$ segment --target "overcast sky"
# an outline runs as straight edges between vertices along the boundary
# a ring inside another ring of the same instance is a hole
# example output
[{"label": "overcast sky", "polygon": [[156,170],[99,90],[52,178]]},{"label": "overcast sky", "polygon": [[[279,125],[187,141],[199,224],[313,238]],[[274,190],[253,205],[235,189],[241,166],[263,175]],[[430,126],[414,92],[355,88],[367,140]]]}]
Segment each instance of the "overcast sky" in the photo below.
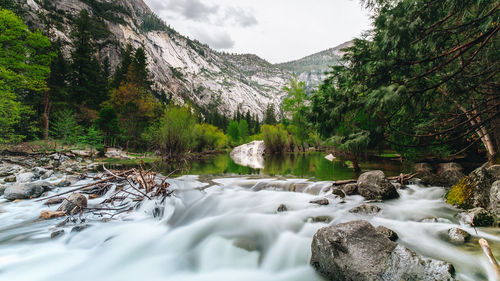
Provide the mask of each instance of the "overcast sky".
[{"label": "overcast sky", "polygon": [[297,59],[338,45],[359,36],[363,31],[369,29],[370,25],[367,11],[362,9],[359,0],[145,0],[152,10],[162,18],[172,27],[182,34],[197,39],[215,49],[237,53],[253,53],[273,63],[283,62]]}]

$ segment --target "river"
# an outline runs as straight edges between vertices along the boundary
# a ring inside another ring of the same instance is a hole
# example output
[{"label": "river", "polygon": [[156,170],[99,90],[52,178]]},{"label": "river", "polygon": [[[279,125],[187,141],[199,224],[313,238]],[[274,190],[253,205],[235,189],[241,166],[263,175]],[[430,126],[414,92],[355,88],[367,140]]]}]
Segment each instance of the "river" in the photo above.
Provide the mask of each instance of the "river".
[{"label": "river", "polygon": [[[375,204],[383,209],[377,216],[354,214],[347,211],[364,202],[359,194],[341,199],[330,194],[331,177],[308,168],[300,168],[301,172],[280,173],[256,171],[245,174],[224,168],[222,172],[197,172],[202,176],[186,175],[169,180],[175,193],[164,202],[146,201],[135,211],[122,214],[107,222],[102,222],[98,215],[89,215],[85,218],[89,227],[79,232],[71,232],[72,222],[64,226],[65,234],[57,239],[50,239],[50,234],[61,219],[46,221],[37,220],[41,210],[53,209],[32,200],[9,202],[0,196],[0,281],[110,280],[235,281],[285,281],[324,280],[309,266],[310,246],[314,234],[320,227],[362,218],[376,226],[383,225],[399,233],[399,242],[420,254],[453,263],[459,280],[492,280],[487,261],[477,244],[478,236],[489,240],[495,254],[500,253],[500,228],[473,228],[459,223],[455,216],[459,212],[442,201],[445,191],[442,187],[423,187],[413,183],[403,190],[399,190],[400,198]],[[447,242],[443,235],[448,229],[459,226],[473,235],[473,240],[460,247]],[[324,196],[331,201],[326,207],[308,202]],[[287,206],[288,211],[276,212],[281,203]],[[313,167],[314,161],[307,161],[302,167]],[[334,162],[328,171],[340,170]],[[61,188],[49,192],[53,194],[65,189]],[[347,174],[336,177],[351,178]],[[54,182],[58,181],[56,177],[48,179]],[[86,184],[87,179],[76,184]],[[401,170],[393,170],[394,175]]]}]

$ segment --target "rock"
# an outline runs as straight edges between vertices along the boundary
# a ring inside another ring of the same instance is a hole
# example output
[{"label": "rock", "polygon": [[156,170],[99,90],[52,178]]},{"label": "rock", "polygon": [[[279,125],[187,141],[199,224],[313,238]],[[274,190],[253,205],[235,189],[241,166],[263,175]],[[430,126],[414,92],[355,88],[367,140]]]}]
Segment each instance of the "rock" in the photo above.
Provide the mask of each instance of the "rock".
[{"label": "rock", "polygon": [[11,176],[7,176],[4,180],[6,182],[16,182],[16,176],[14,175],[9,175]]},{"label": "rock", "polygon": [[91,151],[89,150],[71,150],[72,153],[78,156],[85,157],[91,157]]},{"label": "rock", "polygon": [[469,241],[471,237],[471,235],[466,231],[459,228],[450,228],[447,233],[449,241],[455,244],[464,244],[464,243]]},{"label": "rock", "polygon": [[420,179],[422,184],[426,185],[430,185],[434,183],[437,179],[437,175],[433,173],[433,169],[432,168],[429,164],[425,163],[418,163],[414,165],[414,169],[417,174],[416,176]]},{"label": "rock", "polygon": [[500,165],[497,164],[490,167],[486,168],[486,172],[496,181],[496,180],[500,180]]},{"label": "rock", "polygon": [[428,222],[432,223],[436,223],[440,220],[438,218],[433,216],[434,217],[426,217],[422,219],[419,220],[419,222],[430,223]]},{"label": "rock", "polygon": [[264,169],[264,160],[263,155],[265,150],[265,146],[264,141],[253,141],[249,143],[241,145],[235,148],[231,151],[230,156],[236,164],[256,169]]},{"label": "rock", "polygon": [[35,167],[32,171],[35,175],[38,178],[42,177],[44,174],[48,172],[48,170],[44,168],[40,167]]},{"label": "rock", "polygon": [[277,208],[277,212],[284,212],[288,211],[287,206],[283,204],[282,204]]},{"label": "rock", "polygon": [[85,223],[82,223],[82,224],[74,226],[71,230],[70,232],[72,233],[75,232],[80,232],[89,227],[91,226]]},{"label": "rock", "polygon": [[51,239],[55,239],[63,235],[64,235],[65,231],[63,230],[58,230],[53,232],[52,232],[50,236]]},{"label": "rock", "polygon": [[61,217],[65,215],[66,214],[62,211],[52,211],[42,210],[40,214],[39,219],[45,219],[43,220],[50,219]]},{"label": "rock", "polygon": [[71,215],[75,214],[81,211],[82,209],[87,207],[87,198],[83,195],[80,193],[74,193],[64,200],[57,210],[57,211],[61,211],[66,214]]},{"label": "rock", "polygon": [[382,226],[378,226],[376,229],[377,232],[387,237],[389,240],[394,241],[398,240],[399,237],[398,237],[397,233],[390,229],[386,227]]},{"label": "rock", "polygon": [[358,193],[358,188],[357,184],[351,183],[353,184],[347,184],[342,187],[342,189],[346,195],[353,195]]},{"label": "rock", "polygon": [[58,182],[56,186],[59,187],[66,187],[71,185],[77,182],[78,182],[78,178],[74,176],[67,176],[59,182]]},{"label": "rock", "polygon": [[45,179],[49,178],[54,175],[54,171],[52,170],[48,170],[48,171],[44,173],[41,177],[41,179]]},{"label": "rock", "polygon": [[381,208],[375,205],[365,203],[361,205],[360,205],[349,210],[350,213],[355,213],[364,214],[368,215],[375,214],[381,211]]},{"label": "rock", "polygon": [[386,235],[379,233],[368,221],[358,220],[322,228],[314,235],[311,247],[312,254],[310,263],[318,272],[329,280],[341,281],[346,280],[368,280],[372,281],[385,280],[455,280],[453,266],[444,262],[422,257],[390,240]]},{"label": "rock", "polygon": [[345,198],[346,195],[345,194],[341,189],[333,189],[332,192],[332,194],[337,196],[341,198]]},{"label": "rock", "polygon": [[494,209],[494,206],[490,206],[490,194],[491,188],[496,179],[495,175],[497,167],[489,167],[485,164],[476,169],[458,183],[454,185],[446,195],[447,204],[448,203],[463,209],[470,209],[478,207],[486,209]]},{"label": "rock", "polygon": [[433,183],[433,185],[446,187],[450,187],[458,183],[461,179],[465,177],[466,176],[462,173],[463,169],[459,164],[452,162],[448,163],[443,163],[439,164],[439,173],[436,178],[436,179]]},{"label": "rock", "polygon": [[400,183],[394,182],[392,182],[393,186],[397,189],[405,189],[408,187],[405,185]]},{"label": "rock", "polygon": [[333,218],[329,216],[315,216],[317,217],[312,217],[310,218],[312,222],[318,222],[329,223]]},{"label": "rock", "polygon": [[6,188],[6,186],[2,185],[0,185],[0,196],[2,196],[3,195]]},{"label": "rock", "polygon": [[110,158],[131,158],[122,150],[118,148],[111,147],[107,147],[109,148],[106,148],[105,157]]},{"label": "rock", "polygon": [[50,183],[43,181],[35,181],[37,182],[25,183],[17,183],[13,185],[6,188],[4,193],[4,197],[9,200],[23,199],[27,199],[34,198],[41,196],[45,192],[51,190],[52,186]]},{"label": "rock", "polygon": [[380,199],[382,200],[398,198],[399,196],[395,188],[386,178],[383,172],[379,170],[375,170],[377,171],[372,171],[361,174],[357,181],[358,190],[359,194],[369,200],[374,199]]},{"label": "rock", "polygon": [[333,162],[332,161],[337,157],[333,156],[333,154],[329,154],[324,157],[326,160]]},{"label": "rock", "polygon": [[497,180],[492,184],[490,192],[490,202],[491,210],[493,214],[500,218],[500,180]]},{"label": "rock", "polygon": [[0,177],[10,176],[23,170],[23,169],[21,166],[17,165],[4,164],[0,166]]},{"label": "rock", "polygon": [[21,173],[16,176],[16,182],[19,183],[26,183],[35,181],[37,178],[37,176],[32,172],[23,172],[25,173]]},{"label": "rock", "polygon": [[458,216],[461,221],[476,227],[484,227],[491,226],[493,225],[495,221],[493,216],[486,210],[482,208],[478,207],[467,211],[468,212],[459,213]]},{"label": "rock", "polygon": [[322,199],[313,200],[309,202],[309,203],[321,205],[328,205],[329,203],[328,199],[324,198],[320,198]]}]

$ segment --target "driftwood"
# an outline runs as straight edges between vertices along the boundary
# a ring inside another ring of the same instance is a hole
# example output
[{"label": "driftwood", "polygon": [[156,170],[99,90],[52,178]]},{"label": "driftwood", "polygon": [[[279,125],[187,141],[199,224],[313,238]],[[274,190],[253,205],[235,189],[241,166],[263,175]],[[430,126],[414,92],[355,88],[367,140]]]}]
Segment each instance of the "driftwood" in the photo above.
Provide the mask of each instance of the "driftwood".
[{"label": "driftwood", "polygon": [[490,247],[486,239],[481,238],[479,241],[479,243],[490,264],[496,275],[496,280],[499,281],[500,281],[500,267],[494,256]]},{"label": "driftwood", "polygon": [[[402,174],[399,176],[387,177],[388,180],[392,181],[396,181],[403,184],[405,182],[413,178],[418,174],[416,173],[412,173],[414,174]],[[337,186],[340,185],[355,183],[357,182],[357,179],[351,179],[347,180],[343,180],[335,181],[334,180],[333,185]]]}]

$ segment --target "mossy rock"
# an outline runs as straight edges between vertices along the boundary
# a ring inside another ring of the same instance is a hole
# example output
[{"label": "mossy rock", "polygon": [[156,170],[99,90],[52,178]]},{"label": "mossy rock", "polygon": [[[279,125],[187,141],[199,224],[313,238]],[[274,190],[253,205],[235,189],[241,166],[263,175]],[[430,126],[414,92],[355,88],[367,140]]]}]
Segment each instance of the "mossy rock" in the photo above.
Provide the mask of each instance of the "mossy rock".
[{"label": "mossy rock", "polygon": [[472,201],[472,197],[477,185],[477,181],[471,176],[467,176],[461,180],[455,185],[451,188],[449,192],[447,193],[446,198],[447,203],[458,207],[464,209],[469,209],[474,207]]}]

